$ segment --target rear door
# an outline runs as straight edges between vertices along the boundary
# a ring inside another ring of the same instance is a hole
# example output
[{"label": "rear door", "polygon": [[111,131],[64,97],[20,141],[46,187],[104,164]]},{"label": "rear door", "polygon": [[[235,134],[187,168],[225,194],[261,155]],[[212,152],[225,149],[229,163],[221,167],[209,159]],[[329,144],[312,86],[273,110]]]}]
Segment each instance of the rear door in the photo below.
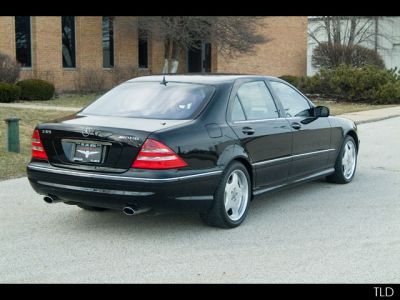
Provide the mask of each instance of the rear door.
[{"label": "rear door", "polygon": [[292,128],[293,134],[293,161],[289,176],[292,179],[305,176],[322,170],[328,168],[328,158],[333,149],[330,149],[331,129],[328,118],[313,118],[312,107],[308,99],[292,87],[285,83],[278,81],[270,80],[269,83],[275,96],[281,103],[285,112],[285,118]]},{"label": "rear door", "polygon": [[259,188],[278,185],[286,182],[289,168],[292,143],[291,130],[287,120],[280,117],[280,113],[270,92],[266,84],[263,80],[249,80],[236,83],[231,95],[230,104],[230,108],[228,111],[228,123],[235,132],[239,139],[242,145],[246,150],[252,161],[252,165],[255,170],[255,186]]}]

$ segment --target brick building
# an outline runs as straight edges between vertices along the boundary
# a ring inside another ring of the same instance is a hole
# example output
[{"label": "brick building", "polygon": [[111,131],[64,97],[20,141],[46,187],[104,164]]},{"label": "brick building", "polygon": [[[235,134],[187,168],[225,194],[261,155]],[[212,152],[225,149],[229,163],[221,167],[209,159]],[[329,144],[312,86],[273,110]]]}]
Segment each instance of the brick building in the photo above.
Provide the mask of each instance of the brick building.
[{"label": "brick building", "polygon": [[[21,77],[26,78],[34,77],[49,80],[55,84],[58,91],[65,91],[78,89],[85,77],[91,72],[104,77],[108,89],[122,79],[139,75],[162,72],[163,62],[163,41],[152,39],[133,28],[131,17],[74,16],[24,16],[20,17],[0,16],[0,51],[18,60],[23,66]],[[213,46],[204,42],[201,50],[186,51],[180,63],[179,72],[198,72],[207,71],[218,72],[263,74],[275,76],[286,75],[305,75],[307,67],[307,17],[265,17],[262,32],[272,41],[256,46],[256,54],[244,55],[231,59],[220,57]]]}]

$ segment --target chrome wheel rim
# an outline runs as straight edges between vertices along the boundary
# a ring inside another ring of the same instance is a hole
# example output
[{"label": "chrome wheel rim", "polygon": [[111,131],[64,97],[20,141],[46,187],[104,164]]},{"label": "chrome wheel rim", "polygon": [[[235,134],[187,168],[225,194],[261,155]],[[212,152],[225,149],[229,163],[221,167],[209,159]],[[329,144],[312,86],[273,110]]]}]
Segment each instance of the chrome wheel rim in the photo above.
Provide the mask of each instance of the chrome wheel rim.
[{"label": "chrome wheel rim", "polygon": [[225,186],[224,197],[224,203],[226,212],[229,219],[233,221],[237,221],[242,217],[245,212],[247,205],[249,196],[248,195],[249,187],[247,178],[244,172],[240,170],[234,170],[229,176]]},{"label": "chrome wheel rim", "polygon": [[347,141],[344,147],[344,150],[342,160],[342,167],[343,175],[347,180],[351,178],[353,175],[355,170],[356,162],[356,151],[354,143],[351,141]]}]

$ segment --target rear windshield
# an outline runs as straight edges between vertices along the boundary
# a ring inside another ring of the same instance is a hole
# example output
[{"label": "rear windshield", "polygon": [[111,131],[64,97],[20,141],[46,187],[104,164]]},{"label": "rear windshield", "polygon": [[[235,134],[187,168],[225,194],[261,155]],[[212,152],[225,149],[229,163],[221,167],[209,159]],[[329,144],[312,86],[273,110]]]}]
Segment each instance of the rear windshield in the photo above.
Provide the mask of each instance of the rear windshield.
[{"label": "rear windshield", "polygon": [[214,91],[214,87],[206,85],[170,82],[165,85],[158,82],[134,82],[132,83],[125,83],[118,86],[106,93],[84,109],[81,113],[92,115],[98,115],[117,116],[139,118],[164,119],[191,119],[202,109]]}]

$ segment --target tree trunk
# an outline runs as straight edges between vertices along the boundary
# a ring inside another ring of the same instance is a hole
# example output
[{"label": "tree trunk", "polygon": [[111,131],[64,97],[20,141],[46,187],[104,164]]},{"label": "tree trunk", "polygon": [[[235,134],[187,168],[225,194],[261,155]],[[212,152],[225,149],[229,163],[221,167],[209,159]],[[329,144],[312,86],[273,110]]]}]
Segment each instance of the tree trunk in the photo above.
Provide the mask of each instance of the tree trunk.
[{"label": "tree trunk", "polygon": [[164,74],[168,73],[169,66],[169,62],[168,58],[165,58],[164,63],[163,69],[162,72]]},{"label": "tree trunk", "polygon": [[164,48],[164,64],[162,72],[164,74],[168,73],[169,67],[169,61],[171,49],[171,42],[169,38],[165,39]]},{"label": "tree trunk", "polygon": [[350,47],[354,45],[354,43],[356,35],[357,20],[354,16],[350,18],[350,26],[348,42],[348,46],[350,46]]},{"label": "tree trunk", "polygon": [[173,42],[172,49],[172,56],[170,69],[170,73],[177,73],[179,64],[179,58],[181,50],[180,44],[179,46],[176,42]]},{"label": "tree trunk", "polygon": [[177,73],[178,68],[179,64],[179,61],[175,59],[173,59],[171,63],[171,66],[170,73]]}]

